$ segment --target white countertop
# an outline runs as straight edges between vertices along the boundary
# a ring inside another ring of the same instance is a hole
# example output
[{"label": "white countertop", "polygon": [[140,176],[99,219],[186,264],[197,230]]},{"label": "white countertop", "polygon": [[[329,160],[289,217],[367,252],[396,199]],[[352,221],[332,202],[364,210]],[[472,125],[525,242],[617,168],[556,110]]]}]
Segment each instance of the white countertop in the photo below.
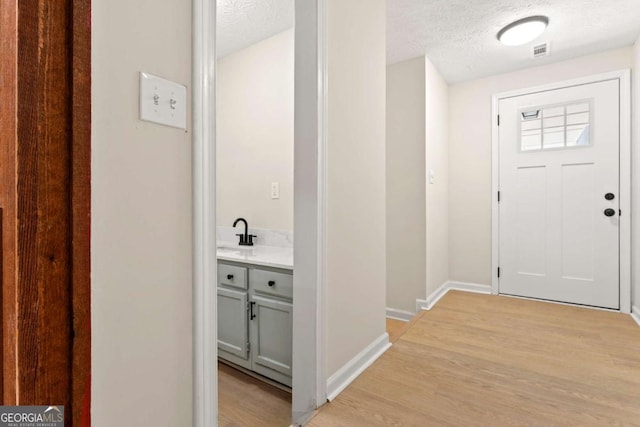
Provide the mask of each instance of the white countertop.
[{"label": "white countertop", "polygon": [[293,248],[289,247],[280,247],[260,245],[248,246],[240,246],[236,243],[224,242],[219,241],[217,244],[217,260],[230,261],[270,267],[293,270]]}]

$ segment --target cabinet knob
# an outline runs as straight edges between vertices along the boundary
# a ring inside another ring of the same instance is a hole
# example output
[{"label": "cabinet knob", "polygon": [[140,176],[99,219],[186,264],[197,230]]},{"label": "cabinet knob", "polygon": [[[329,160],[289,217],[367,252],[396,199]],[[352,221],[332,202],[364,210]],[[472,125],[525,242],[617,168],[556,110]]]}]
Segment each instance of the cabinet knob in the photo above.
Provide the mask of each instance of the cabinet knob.
[{"label": "cabinet knob", "polygon": [[268,284],[268,286],[272,287],[275,286],[275,281],[269,281]]},{"label": "cabinet knob", "polygon": [[234,276],[232,274],[228,274],[227,276],[227,280],[233,280]]}]

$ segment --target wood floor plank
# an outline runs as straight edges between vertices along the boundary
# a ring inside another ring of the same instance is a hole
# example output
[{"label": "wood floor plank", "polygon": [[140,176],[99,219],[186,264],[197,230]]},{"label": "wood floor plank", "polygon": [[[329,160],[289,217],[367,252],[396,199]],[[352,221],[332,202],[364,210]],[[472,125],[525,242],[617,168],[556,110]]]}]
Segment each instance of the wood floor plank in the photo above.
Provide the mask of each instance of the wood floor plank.
[{"label": "wood floor plank", "polygon": [[396,342],[399,338],[403,335],[423,316],[425,312],[421,311],[414,316],[410,321],[406,322],[387,318],[386,321],[386,330],[389,335],[389,341],[392,343]]},{"label": "wood floor plank", "polygon": [[[244,427],[248,426],[281,427],[289,426],[291,417],[291,395],[245,374],[227,365],[218,363],[218,402],[219,410],[218,425],[224,427]],[[387,318],[387,330],[391,341],[395,341],[405,332],[412,323]]]},{"label": "wood floor plank", "polygon": [[219,414],[218,425],[222,427],[243,427],[247,426],[282,427],[290,425],[291,417],[291,394],[249,376],[222,363],[218,363],[218,409]]},{"label": "wood floor plank", "polygon": [[399,337],[393,346],[331,403],[322,408],[312,420],[311,426],[358,426],[381,425],[432,426],[449,425],[482,426],[593,426],[613,425],[640,426],[640,328],[625,314],[536,301],[451,291],[431,311],[425,312]]},{"label": "wood floor plank", "polygon": [[399,338],[405,330],[405,326],[409,323],[404,321],[394,319],[386,318],[386,330],[389,335],[390,342],[393,342]]}]

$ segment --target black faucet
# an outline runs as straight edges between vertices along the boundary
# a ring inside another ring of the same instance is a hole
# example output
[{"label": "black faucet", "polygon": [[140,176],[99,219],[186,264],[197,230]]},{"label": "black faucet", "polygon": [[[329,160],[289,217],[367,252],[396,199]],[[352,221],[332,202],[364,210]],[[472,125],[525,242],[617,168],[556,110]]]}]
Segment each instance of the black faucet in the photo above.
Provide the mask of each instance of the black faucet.
[{"label": "black faucet", "polygon": [[252,246],[254,245],[253,240],[253,238],[258,236],[254,235],[248,234],[248,225],[247,221],[243,218],[239,218],[234,221],[233,226],[235,228],[238,222],[243,222],[245,227],[245,229],[244,234],[235,234],[240,237],[239,238],[239,245],[244,246]]}]

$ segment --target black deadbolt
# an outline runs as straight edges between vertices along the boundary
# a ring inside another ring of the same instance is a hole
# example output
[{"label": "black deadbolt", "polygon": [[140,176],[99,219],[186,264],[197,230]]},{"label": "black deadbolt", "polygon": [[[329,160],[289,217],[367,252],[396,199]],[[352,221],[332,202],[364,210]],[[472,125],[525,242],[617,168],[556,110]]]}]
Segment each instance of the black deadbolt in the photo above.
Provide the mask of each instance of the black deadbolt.
[{"label": "black deadbolt", "polygon": [[604,215],[608,217],[611,217],[615,215],[615,210],[610,208],[609,208],[604,211]]},{"label": "black deadbolt", "polygon": [[612,193],[608,193],[605,195],[605,199],[608,200],[613,200],[615,197],[616,196]]}]

